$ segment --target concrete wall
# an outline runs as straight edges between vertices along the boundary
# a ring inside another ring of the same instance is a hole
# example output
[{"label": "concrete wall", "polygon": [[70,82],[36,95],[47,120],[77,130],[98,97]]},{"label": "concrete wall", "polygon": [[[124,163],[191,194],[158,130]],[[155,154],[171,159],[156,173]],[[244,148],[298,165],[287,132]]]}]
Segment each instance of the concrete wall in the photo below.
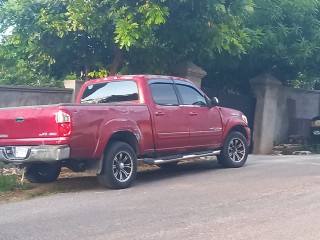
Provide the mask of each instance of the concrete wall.
[{"label": "concrete wall", "polygon": [[292,135],[296,135],[303,136],[307,138],[309,137],[310,124],[310,120],[314,117],[320,114],[320,91],[310,91],[298,89],[294,89],[280,86],[279,91],[277,102],[277,119],[276,130],[274,140],[275,144],[288,142],[288,138]]},{"label": "concrete wall", "polygon": [[284,143],[288,143],[290,136],[302,136],[309,139],[310,120],[314,117],[320,114],[320,91],[310,91],[298,89],[294,89],[282,86],[280,81],[276,79],[272,76],[267,74],[263,74],[251,80],[252,90],[256,97],[257,101],[255,115],[253,140],[254,142],[254,147],[253,152],[257,154],[268,154],[272,152],[272,149],[275,144]]},{"label": "concrete wall", "polygon": [[6,86],[2,85],[0,88],[0,108],[9,107],[26,106],[41,105],[61,103],[69,103],[71,102],[73,90],[72,89],[54,88],[26,87],[14,86]]}]

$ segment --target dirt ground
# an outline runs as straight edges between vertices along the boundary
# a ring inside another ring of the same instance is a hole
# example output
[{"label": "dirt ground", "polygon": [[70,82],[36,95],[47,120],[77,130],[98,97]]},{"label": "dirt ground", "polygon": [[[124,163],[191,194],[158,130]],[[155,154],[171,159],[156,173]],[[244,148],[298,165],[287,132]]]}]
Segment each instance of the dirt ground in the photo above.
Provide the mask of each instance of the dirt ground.
[{"label": "dirt ground", "polygon": [[[90,173],[86,172],[80,173],[76,173],[66,168],[63,168],[60,174],[59,178],[56,182],[44,184],[38,184],[30,183],[25,179],[22,186],[12,191],[8,192],[4,192],[0,193],[0,204],[4,204],[6,203],[20,201],[37,197],[49,195],[57,193],[66,192],[75,192],[90,189],[97,189],[101,188],[95,174]],[[156,166],[151,166],[147,165],[139,164],[138,169],[139,172],[144,171],[148,171],[159,167]],[[21,175],[17,177],[21,180]]]}]

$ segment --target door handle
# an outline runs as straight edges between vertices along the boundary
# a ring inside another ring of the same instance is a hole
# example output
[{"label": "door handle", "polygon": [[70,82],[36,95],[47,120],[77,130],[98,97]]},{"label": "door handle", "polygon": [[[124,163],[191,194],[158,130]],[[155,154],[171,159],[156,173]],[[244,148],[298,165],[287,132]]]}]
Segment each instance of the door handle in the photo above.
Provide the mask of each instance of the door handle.
[{"label": "door handle", "polygon": [[165,114],[162,112],[155,112],[155,115],[158,116],[163,116]]},{"label": "door handle", "polygon": [[190,112],[189,115],[192,116],[197,116],[199,114],[195,112]]}]

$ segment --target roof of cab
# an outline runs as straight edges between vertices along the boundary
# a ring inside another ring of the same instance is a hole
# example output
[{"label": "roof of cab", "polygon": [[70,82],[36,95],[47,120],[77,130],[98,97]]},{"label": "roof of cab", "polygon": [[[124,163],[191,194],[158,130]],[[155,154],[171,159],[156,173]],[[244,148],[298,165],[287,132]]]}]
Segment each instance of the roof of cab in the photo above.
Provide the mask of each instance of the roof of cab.
[{"label": "roof of cab", "polygon": [[87,85],[94,84],[107,81],[114,80],[120,80],[118,81],[124,80],[137,79],[142,80],[157,79],[161,78],[164,79],[183,80],[188,82],[192,82],[184,78],[180,77],[171,76],[161,75],[141,74],[142,75],[121,75],[109,76],[105,78],[99,78],[90,80],[85,83]]}]

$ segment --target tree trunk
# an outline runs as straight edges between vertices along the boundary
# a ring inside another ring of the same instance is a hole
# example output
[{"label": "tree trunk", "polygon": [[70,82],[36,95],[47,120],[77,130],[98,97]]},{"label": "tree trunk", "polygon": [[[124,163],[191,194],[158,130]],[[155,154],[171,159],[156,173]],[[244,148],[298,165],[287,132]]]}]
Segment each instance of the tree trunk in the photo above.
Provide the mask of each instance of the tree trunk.
[{"label": "tree trunk", "polygon": [[118,48],[117,48],[115,52],[115,56],[111,65],[110,70],[110,74],[111,76],[116,74],[117,71],[120,63],[121,62],[122,54],[122,50]]}]

